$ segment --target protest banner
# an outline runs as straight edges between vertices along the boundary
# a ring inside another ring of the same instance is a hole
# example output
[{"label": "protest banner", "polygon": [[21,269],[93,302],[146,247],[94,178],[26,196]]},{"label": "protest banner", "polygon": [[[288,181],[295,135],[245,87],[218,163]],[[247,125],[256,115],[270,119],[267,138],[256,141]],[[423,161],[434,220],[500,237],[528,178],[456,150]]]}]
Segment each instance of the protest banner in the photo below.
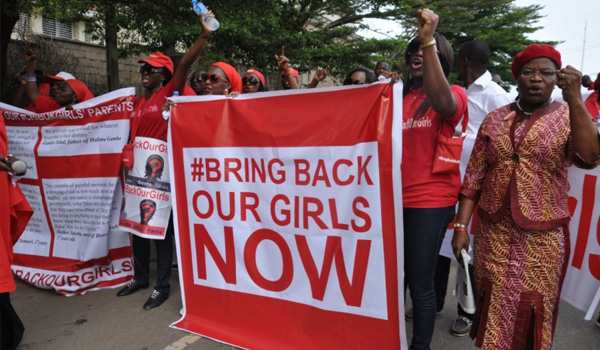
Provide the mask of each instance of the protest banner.
[{"label": "protest banner", "polygon": [[[600,285],[600,180],[600,167],[592,170],[584,170],[571,166],[568,171],[570,190],[569,206],[572,217],[569,228],[570,232],[571,255],[562,291],[561,298],[583,311],[596,308],[597,303],[593,299]],[[470,152],[465,151],[473,148],[474,138],[466,137],[461,160],[461,173],[464,174],[469,158]],[[453,230],[449,229],[446,233],[440,254],[447,257],[454,259],[451,244]],[[471,245],[473,245],[477,210],[468,226],[471,237]]]},{"label": "protest banner", "polygon": [[135,91],[132,87],[115,91],[75,105],[73,110],[60,109],[52,112],[37,114],[4,104],[0,106],[5,123],[9,142],[9,152],[27,162],[27,173],[20,181],[20,186],[35,212],[14,248],[13,271],[17,277],[37,287],[53,289],[64,295],[69,295],[95,289],[120,285],[132,278],[133,272],[129,235],[117,229],[121,209],[122,191],[119,178],[121,171],[121,153],[129,134],[129,119],[133,106]]},{"label": "protest banner", "polygon": [[402,85],[382,83],[368,86],[242,95],[234,99],[220,97],[178,97],[171,113],[169,149],[171,159],[180,277],[185,316],[173,326],[210,338],[247,349],[406,349],[403,316],[403,248],[400,180]]}]

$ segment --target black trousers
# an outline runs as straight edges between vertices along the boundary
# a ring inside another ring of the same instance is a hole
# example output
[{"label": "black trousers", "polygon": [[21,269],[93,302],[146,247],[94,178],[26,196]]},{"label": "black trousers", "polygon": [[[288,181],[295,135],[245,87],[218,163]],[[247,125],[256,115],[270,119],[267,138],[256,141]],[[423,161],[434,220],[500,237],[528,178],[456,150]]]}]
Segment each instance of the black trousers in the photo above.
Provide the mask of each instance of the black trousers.
[{"label": "black trousers", "polygon": [[141,284],[148,284],[150,275],[150,264],[151,240],[155,242],[157,261],[157,280],[154,289],[163,292],[169,293],[170,289],[169,281],[171,273],[171,264],[173,256],[173,248],[174,232],[172,215],[171,215],[164,240],[153,240],[140,237],[136,235],[132,235],[132,247],[134,263],[134,268],[135,280]]},{"label": "black trousers", "polygon": [[15,311],[10,301],[10,293],[0,293],[0,350],[13,350],[17,348],[23,336],[24,331],[24,327],[22,322]]}]

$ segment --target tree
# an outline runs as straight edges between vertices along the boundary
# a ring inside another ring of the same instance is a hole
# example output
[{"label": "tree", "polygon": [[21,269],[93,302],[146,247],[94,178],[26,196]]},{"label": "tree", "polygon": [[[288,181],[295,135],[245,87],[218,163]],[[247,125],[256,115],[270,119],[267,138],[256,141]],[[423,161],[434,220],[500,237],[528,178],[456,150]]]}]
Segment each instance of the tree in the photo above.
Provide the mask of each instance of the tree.
[{"label": "tree", "polygon": [[[318,67],[331,66],[333,74],[341,76],[358,66],[373,68],[376,61],[382,59],[394,59],[397,66],[408,41],[416,33],[416,12],[418,8],[428,7],[439,13],[441,20],[437,30],[447,37],[456,50],[466,41],[476,38],[485,41],[492,49],[491,70],[499,73],[507,81],[511,81],[509,67],[512,57],[530,42],[525,36],[539,29],[535,24],[540,18],[540,6],[516,7],[513,0],[431,0],[427,1],[405,0],[263,0],[259,1],[241,0],[210,0],[205,2],[213,10],[222,27],[213,34],[199,61],[204,68],[216,60],[256,67],[266,71],[278,69],[273,56],[283,46],[294,67],[304,71]],[[190,46],[200,32],[200,26],[189,1],[161,1],[107,0],[100,2],[92,0],[18,0],[27,3],[34,2],[39,9],[56,17],[85,21],[89,31],[107,42],[108,71],[115,69],[115,45],[121,58],[156,51],[172,54],[176,48],[183,52]],[[405,29],[403,35],[393,39],[378,40],[359,37],[356,33],[363,18],[379,18],[397,20]],[[90,17],[90,7],[96,9]],[[114,81],[115,75],[107,74]]]},{"label": "tree", "polygon": [[[507,84],[514,84],[510,69],[513,57],[526,46],[534,42],[526,37],[527,34],[533,33],[541,28],[535,24],[542,18],[540,11],[544,6],[536,5],[521,7],[514,5],[514,0],[453,0],[450,7],[448,1],[439,0],[427,1],[427,6],[435,11],[440,17],[437,31],[442,34],[449,40],[456,53],[465,42],[475,39],[481,40],[489,45],[491,53],[489,68],[491,72],[498,73]],[[401,19],[408,28],[416,28],[416,17],[406,16]],[[548,44],[555,45],[559,42],[549,41]],[[413,35],[414,31],[407,33]]]}]

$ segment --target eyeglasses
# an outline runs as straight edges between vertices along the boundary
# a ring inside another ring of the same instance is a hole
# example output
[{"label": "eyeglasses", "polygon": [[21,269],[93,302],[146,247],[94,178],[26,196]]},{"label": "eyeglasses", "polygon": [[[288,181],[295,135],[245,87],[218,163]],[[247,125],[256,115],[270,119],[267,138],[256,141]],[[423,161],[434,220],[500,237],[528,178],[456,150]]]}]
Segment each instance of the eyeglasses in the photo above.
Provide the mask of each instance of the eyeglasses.
[{"label": "eyeglasses", "polygon": [[259,79],[253,76],[249,78],[247,77],[243,77],[242,79],[243,85],[246,85],[248,83],[251,85],[259,85],[260,82]]},{"label": "eyeglasses", "polygon": [[210,80],[211,83],[216,83],[220,81],[225,82],[230,82],[226,79],[222,78],[215,74],[210,75],[210,76],[206,74],[202,74],[201,79],[202,77],[202,81],[205,81]]},{"label": "eyeglasses", "polygon": [[157,68],[150,66],[141,66],[139,71],[142,74],[146,73],[151,74],[159,73],[164,74],[162,68]]},{"label": "eyeglasses", "polygon": [[520,73],[522,77],[528,77],[526,78],[533,77],[535,74],[539,74],[541,77],[546,78],[552,78],[550,77],[556,76],[556,70],[543,70],[539,71],[530,69],[522,69]]}]

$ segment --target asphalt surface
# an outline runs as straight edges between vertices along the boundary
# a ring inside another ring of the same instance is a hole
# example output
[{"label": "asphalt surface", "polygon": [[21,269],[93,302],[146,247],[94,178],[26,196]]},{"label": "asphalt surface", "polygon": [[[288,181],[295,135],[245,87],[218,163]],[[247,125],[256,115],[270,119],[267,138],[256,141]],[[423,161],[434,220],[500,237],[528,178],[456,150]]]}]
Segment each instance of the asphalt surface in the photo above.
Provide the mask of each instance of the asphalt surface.
[{"label": "asphalt surface", "polygon": [[[209,350],[232,350],[237,348],[168,327],[171,323],[179,319],[179,312],[182,306],[177,272],[173,271],[171,282],[172,289],[169,299],[160,307],[146,311],[141,307],[153,291],[150,287],[125,297],[116,297],[118,289],[102,290],[71,297],[63,297],[51,291],[39,289],[19,281],[17,291],[11,293],[12,303],[27,329],[18,350],[85,350],[89,349],[178,350],[188,349]],[[559,316],[553,349],[563,350],[600,350],[600,328],[596,327],[593,321],[583,320],[585,313],[562,301],[559,312]],[[454,269],[453,263],[445,307],[442,313],[437,317],[434,337],[431,348],[448,350],[461,349],[476,349],[469,337],[457,337],[450,335],[449,331],[456,314],[456,301],[452,294]],[[410,340],[412,323],[406,322],[406,331]],[[408,300],[407,310],[410,306],[410,300]]]}]

